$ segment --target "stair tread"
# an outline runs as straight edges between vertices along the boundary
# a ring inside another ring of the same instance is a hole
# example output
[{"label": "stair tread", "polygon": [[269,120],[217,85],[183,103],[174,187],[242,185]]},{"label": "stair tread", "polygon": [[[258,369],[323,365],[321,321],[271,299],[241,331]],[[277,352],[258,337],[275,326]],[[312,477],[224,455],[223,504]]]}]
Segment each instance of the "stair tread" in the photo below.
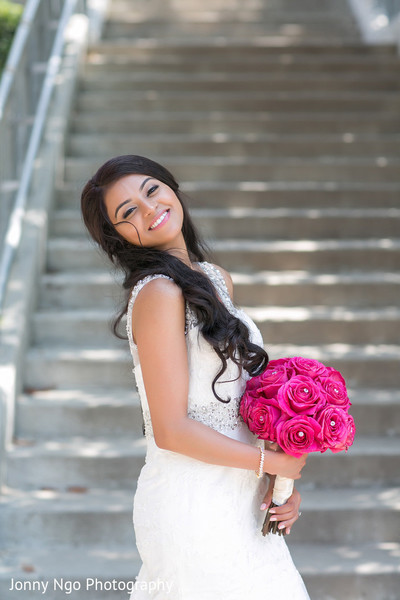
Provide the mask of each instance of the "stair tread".
[{"label": "stair tread", "polygon": [[[233,271],[230,272],[234,283],[242,285],[251,285],[256,283],[260,283],[268,285],[274,285],[283,283],[298,284],[304,283],[335,284],[340,282],[357,283],[368,283],[375,284],[391,282],[392,283],[400,283],[400,273],[391,271],[345,272],[335,273],[323,272],[293,271],[259,271],[250,274],[241,272]],[[48,284],[66,285],[71,284],[75,285],[100,284],[109,283],[113,284],[117,287],[115,277],[108,272],[99,270],[97,271],[69,271],[65,271],[56,273],[46,273],[42,275],[42,282]]]},{"label": "stair tread", "polygon": [[[237,141],[250,143],[261,142],[284,141],[297,142],[320,141],[351,143],[359,141],[371,142],[376,141],[389,141],[400,142],[400,133],[350,133],[346,139],[343,134],[333,133],[319,133],[315,134],[309,133],[243,133],[174,133],[169,134],[159,133],[135,134],[135,143],[140,143],[141,141],[170,142],[213,142],[217,145],[220,143],[238,142]],[[107,141],[111,139],[125,141],[132,140],[132,135],[128,133],[118,133],[101,131],[96,133],[82,133],[76,132],[71,134],[70,139],[74,140],[82,140],[86,139],[95,140],[101,139]]]},{"label": "stair tread", "polygon": [[[333,344],[319,344],[318,347],[305,345],[276,344],[266,346],[272,359],[275,355],[286,356],[307,355],[311,358],[319,358],[322,362],[339,358],[350,360],[354,359],[375,360],[395,359],[400,358],[400,349],[398,345],[390,344],[365,344],[361,345],[351,344],[331,343]],[[100,361],[132,361],[128,350],[98,347],[79,347],[60,345],[50,345],[44,348],[33,346],[27,351],[27,360],[36,359],[48,360],[79,361],[89,360]]]},{"label": "stair tread", "polygon": [[44,405],[50,409],[65,405],[69,407],[85,408],[88,407],[99,408],[105,406],[111,406],[116,409],[122,406],[139,406],[140,403],[137,391],[132,388],[116,387],[108,388],[92,386],[82,386],[78,388],[61,388],[45,390],[38,390],[26,391],[20,395],[20,399],[32,405]]},{"label": "stair tread", "polygon": [[[224,218],[237,219],[254,217],[255,218],[266,218],[270,219],[287,217],[291,219],[298,218],[323,219],[331,219],[342,218],[351,219],[400,218],[400,208],[330,208],[268,208],[244,207],[220,208],[195,208],[191,209],[191,215],[195,218],[211,218],[215,219]],[[81,223],[81,215],[79,210],[74,208],[55,210],[51,220],[75,219]],[[82,226],[82,234],[84,233],[83,224]]]},{"label": "stair tread", "polygon": [[[340,306],[333,307],[317,306],[300,307],[302,306],[287,307],[258,305],[260,306],[244,306],[240,307],[255,321],[260,322],[269,321],[273,322],[286,321],[318,321],[322,320],[335,321],[391,321],[400,319],[400,308],[395,306],[378,308],[360,308]],[[83,310],[77,309],[44,309],[35,313],[33,320],[38,323],[64,321],[71,324],[83,321],[89,321],[106,323],[113,311],[88,308]]]},{"label": "stair tread", "polygon": [[285,81],[297,82],[307,84],[337,81],[343,83],[344,88],[348,82],[367,82],[378,83],[382,81],[396,84],[387,72],[387,74],[380,72],[376,74],[354,72],[336,73],[311,73],[306,70],[303,72],[299,70],[292,74],[276,73],[266,73],[263,78],[258,71],[253,72],[247,68],[240,72],[230,73],[214,70],[210,72],[193,72],[189,74],[176,71],[163,72],[163,71],[121,73],[117,71],[112,72],[105,77],[91,73],[87,75],[81,85],[86,89],[87,84],[95,82],[102,83],[106,89],[109,83],[146,82],[150,84],[162,82],[184,82],[189,84],[199,82],[223,82],[227,83],[238,82],[277,83]]},{"label": "stair tread", "polygon": [[[0,506],[2,511],[25,513],[89,512],[110,513],[131,511],[133,499],[134,490],[117,490],[88,488],[77,492],[68,492],[55,489],[25,491],[6,489],[0,499]],[[368,487],[362,488],[348,488],[301,490],[302,502],[302,511],[307,512],[319,511],[328,512],[332,510],[356,512],[360,510],[376,510],[378,503],[380,511],[400,511],[400,487],[383,486],[375,488]]]},{"label": "stair tread", "polygon": [[[31,445],[12,445],[8,455],[21,458],[38,457],[53,457],[62,456],[98,459],[113,458],[120,456],[145,456],[146,442],[144,436],[136,439],[128,435],[124,435],[117,438],[106,437],[89,440],[82,436],[75,436],[64,439],[46,440],[39,440]],[[346,455],[348,460],[353,456],[377,456],[400,455],[400,436],[368,436],[357,435],[353,445]],[[330,456],[332,460],[338,454],[327,452],[323,454],[326,460]],[[323,456],[319,453],[313,453],[313,456]]]},{"label": "stair tread", "polygon": [[135,438],[126,434],[124,437],[120,435],[116,438],[112,438],[111,436],[101,437],[91,440],[81,436],[70,437],[65,439],[43,440],[36,440],[29,446],[29,441],[23,440],[23,445],[13,445],[9,451],[9,458],[18,457],[30,458],[37,457],[62,457],[88,459],[100,459],[124,457],[144,457],[146,449],[146,441],[144,437]]},{"label": "stair tread", "polygon": [[400,550],[400,543],[385,543],[378,543],[361,545],[353,544],[349,546],[345,545],[305,544],[300,543],[290,544],[290,549],[297,567],[302,575],[326,575],[350,573],[356,573],[360,576],[369,576],[381,573],[400,573],[400,564],[399,560]]},{"label": "stair tread", "polygon": [[[320,358],[321,362],[341,358],[349,360],[361,358],[365,360],[375,360],[396,359],[400,358],[400,348],[393,344],[376,344],[364,345],[332,343],[333,344],[321,344],[317,347],[304,345],[276,344],[265,346],[269,350],[270,358],[274,358],[274,355],[286,356],[307,355],[311,358]],[[48,360],[79,361],[91,360],[96,361],[132,361],[128,350],[98,347],[79,347],[60,345],[50,345],[44,348],[33,346],[27,351],[27,360],[36,359]]]},{"label": "stair tread", "polygon": [[[34,390],[20,394],[20,398],[31,403],[46,404],[50,407],[55,407],[65,404],[69,406],[84,407],[89,406],[100,407],[104,405],[108,405],[116,407],[135,404],[139,404],[139,398],[136,390],[129,388],[112,386],[114,387],[79,386],[81,387],[67,387],[45,390]],[[359,387],[355,389],[349,388],[348,392],[353,404],[383,405],[400,402],[400,389],[365,388]]]},{"label": "stair tread", "polygon": [[[138,554],[131,546],[110,551],[108,547],[88,546],[82,548],[74,547],[72,552],[66,552],[66,546],[58,547],[54,545],[49,549],[31,549],[8,552],[0,563],[0,578],[8,580],[14,571],[24,575],[20,565],[25,562],[34,564],[35,570],[33,577],[42,574],[78,577],[83,576],[103,578],[108,575],[114,578],[120,576],[133,580],[140,565]],[[290,542],[290,537],[288,543],[296,565],[302,575],[325,575],[349,573],[356,573],[361,577],[381,573],[400,573],[399,555],[400,551],[400,544],[394,542],[388,543],[380,543],[345,545],[310,544]],[[28,578],[32,579],[31,573]]]},{"label": "stair tread", "polygon": [[[239,245],[243,252],[291,251],[298,252],[313,252],[327,250],[381,249],[384,250],[396,250],[400,248],[400,238],[371,238],[364,239],[330,239],[326,238],[311,240],[306,239],[294,240],[265,240],[243,239],[240,240],[227,238],[223,240],[216,240],[212,242],[212,248],[216,250],[236,250]],[[62,248],[89,249],[90,245],[87,239],[83,238],[73,238],[64,237],[60,238],[51,238],[48,246],[52,249]]]}]

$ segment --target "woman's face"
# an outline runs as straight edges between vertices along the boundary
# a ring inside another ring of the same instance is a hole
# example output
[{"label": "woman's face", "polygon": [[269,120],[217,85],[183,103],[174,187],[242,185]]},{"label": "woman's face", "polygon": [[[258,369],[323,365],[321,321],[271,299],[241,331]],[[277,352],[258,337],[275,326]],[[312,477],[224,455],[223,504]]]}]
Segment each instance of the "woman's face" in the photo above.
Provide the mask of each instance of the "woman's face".
[{"label": "woman's face", "polygon": [[176,195],[170,187],[155,178],[145,175],[131,174],[123,177],[111,185],[105,194],[105,202],[107,213],[111,222],[120,235],[129,242],[137,246],[150,247],[166,250],[178,247],[182,247],[183,237],[182,233],[183,213],[182,207]]}]

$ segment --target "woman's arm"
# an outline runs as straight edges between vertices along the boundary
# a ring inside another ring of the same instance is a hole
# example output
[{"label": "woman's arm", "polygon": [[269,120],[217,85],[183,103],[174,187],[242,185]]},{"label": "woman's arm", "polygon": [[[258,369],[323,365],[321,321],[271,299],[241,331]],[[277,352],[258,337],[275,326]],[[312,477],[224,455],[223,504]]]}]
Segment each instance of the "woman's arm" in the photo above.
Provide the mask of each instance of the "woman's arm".
[{"label": "woman's arm", "polygon": [[[185,304],[181,290],[176,284],[168,280],[159,278],[150,282],[139,292],[133,308],[133,335],[137,345],[145,388],[150,411],[155,441],[158,447],[189,456],[208,463],[254,470],[258,470],[260,455],[257,447],[230,438],[201,423],[189,418],[187,414],[189,384],[188,361],[185,334]],[[265,454],[264,471],[274,474],[278,473],[294,479],[300,478],[300,472],[305,463],[305,459],[296,459],[287,455],[266,450]]]}]

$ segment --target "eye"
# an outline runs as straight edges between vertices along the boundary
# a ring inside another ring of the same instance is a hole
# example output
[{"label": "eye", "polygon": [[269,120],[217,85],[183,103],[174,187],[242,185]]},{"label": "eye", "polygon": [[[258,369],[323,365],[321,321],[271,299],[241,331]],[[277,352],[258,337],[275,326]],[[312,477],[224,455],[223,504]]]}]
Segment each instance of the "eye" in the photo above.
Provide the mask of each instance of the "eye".
[{"label": "eye", "polygon": [[123,218],[126,219],[133,213],[136,208],[137,207],[131,207],[126,210],[127,211],[123,214]]},{"label": "eye", "polygon": [[154,185],[150,187],[147,192],[147,197],[151,196],[159,187],[158,185]]}]

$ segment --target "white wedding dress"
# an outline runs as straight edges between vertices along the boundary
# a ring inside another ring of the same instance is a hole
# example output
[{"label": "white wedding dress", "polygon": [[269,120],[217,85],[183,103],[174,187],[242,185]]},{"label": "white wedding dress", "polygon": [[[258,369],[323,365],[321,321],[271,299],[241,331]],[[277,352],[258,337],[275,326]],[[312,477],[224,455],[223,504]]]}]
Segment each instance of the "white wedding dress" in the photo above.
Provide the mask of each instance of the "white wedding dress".
[{"label": "white wedding dress", "polygon": [[[131,318],[133,304],[137,295],[147,282],[162,275],[153,275],[141,280],[133,289],[128,309],[127,330],[134,363],[134,371],[142,405],[147,443],[146,462],[140,474],[134,501],[133,518],[137,545],[143,564],[129,600],[142,600],[152,598],[158,600],[305,600],[310,599],[302,580],[293,563],[284,538],[273,534],[262,537],[261,528],[265,512],[259,508],[266,490],[266,479],[258,480],[254,471],[213,465],[176,453],[158,448],[153,437],[150,415],[143,382],[137,349],[132,339]],[[220,360],[213,349],[200,333],[193,314],[187,305],[186,314],[186,333],[190,379],[188,402],[188,415],[229,437],[255,445],[260,442],[250,433],[238,414],[239,401],[244,389],[247,373],[237,380],[237,366],[231,361],[216,388],[219,395],[231,401],[224,404],[215,398],[210,385],[220,367]],[[229,311],[244,321],[250,330],[252,341],[262,346],[261,334],[250,318],[242,311],[234,307],[220,271],[208,262],[198,264],[213,283],[219,296]]]}]

